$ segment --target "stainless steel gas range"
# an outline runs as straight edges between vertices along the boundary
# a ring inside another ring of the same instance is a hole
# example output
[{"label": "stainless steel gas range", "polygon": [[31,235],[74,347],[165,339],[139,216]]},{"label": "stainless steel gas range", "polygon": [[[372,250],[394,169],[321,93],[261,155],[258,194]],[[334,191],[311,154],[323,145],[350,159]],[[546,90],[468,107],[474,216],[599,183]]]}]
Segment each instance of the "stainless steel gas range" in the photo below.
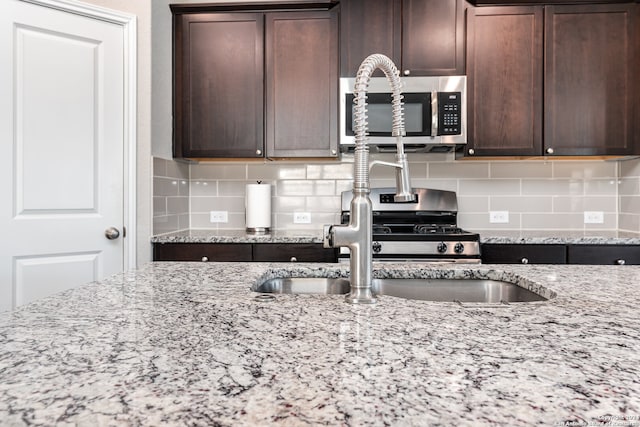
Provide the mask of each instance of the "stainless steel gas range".
[{"label": "stainless steel gas range", "polygon": [[[373,262],[387,261],[400,262],[410,261],[433,262],[480,263],[480,235],[460,229],[457,225],[457,199],[456,192],[423,188],[414,190],[414,200],[407,202],[394,202],[395,188],[373,188],[370,195],[373,212]],[[342,192],[341,224],[349,224],[349,210],[352,197],[352,191]],[[349,248],[341,247],[339,257],[340,261],[349,262]]]}]

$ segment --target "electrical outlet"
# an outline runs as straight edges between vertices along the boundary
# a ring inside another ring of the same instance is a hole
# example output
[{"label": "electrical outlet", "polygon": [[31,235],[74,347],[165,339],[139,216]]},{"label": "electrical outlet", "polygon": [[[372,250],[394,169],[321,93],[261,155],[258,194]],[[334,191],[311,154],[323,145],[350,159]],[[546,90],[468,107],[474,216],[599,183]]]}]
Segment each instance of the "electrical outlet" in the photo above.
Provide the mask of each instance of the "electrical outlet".
[{"label": "electrical outlet", "polygon": [[295,212],[293,215],[293,222],[297,224],[307,224],[311,223],[311,214],[307,212]]},{"label": "electrical outlet", "polygon": [[490,223],[509,223],[509,212],[507,211],[490,211],[490,219],[489,217]]},{"label": "electrical outlet", "polygon": [[604,219],[603,212],[601,211],[584,211],[584,223],[587,224],[600,224],[604,223]]},{"label": "electrical outlet", "polygon": [[228,212],[226,211],[210,211],[210,222],[213,223],[227,223],[228,221]]}]

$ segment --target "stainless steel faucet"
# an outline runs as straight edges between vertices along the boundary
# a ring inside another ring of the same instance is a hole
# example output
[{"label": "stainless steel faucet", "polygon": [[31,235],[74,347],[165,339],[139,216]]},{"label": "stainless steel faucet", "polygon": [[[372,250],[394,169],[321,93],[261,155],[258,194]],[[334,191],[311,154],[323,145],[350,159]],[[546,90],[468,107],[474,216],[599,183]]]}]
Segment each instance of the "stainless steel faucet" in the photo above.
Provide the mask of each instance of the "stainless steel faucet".
[{"label": "stainless steel faucet", "polygon": [[[397,68],[389,58],[381,54],[374,54],[367,57],[360,66],[356,78],[354,90],[354,121],[355,145],[353,196],[350,206],[350,222],[345,225],[325,225],[324,230],[324,248],[346,247],[350,248],[350,278],[351,290],[346,300],[352,303],[371,304],[377,302],[371,291],[372,275],[372,205],[369,197],[370,191],[369,169],[376,164],[396,167],[396,193],[393,200],[400,202],[411,202],[414,198],[410,184],[407,158],[404,150],[402,138],[405,132],[403,118],[401,84]],[[382,70],[390,84],[392,92],[392,134],[396,139],[397,146],[396,163],[376,161],[369,164],[369,149],[366,136],[367,119],[366,110],[366,94],[372,73],[378,68]]]}]

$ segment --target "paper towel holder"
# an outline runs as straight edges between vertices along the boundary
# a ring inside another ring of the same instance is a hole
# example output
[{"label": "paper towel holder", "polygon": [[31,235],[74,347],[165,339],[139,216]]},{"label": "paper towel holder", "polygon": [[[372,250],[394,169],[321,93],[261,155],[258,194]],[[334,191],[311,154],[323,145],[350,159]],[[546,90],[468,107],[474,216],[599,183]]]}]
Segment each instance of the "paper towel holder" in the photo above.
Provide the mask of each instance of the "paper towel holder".
[{"label": "paper towel holder", "polygon": [[[245,212],[246,232],[249,234],[266,234],[270,233],[271,217],[270,219],[271,211],[271,185],[269,184],[264,185],[265,189],[268,193],[267,199],[262,202],[267,205],[266,208],[267,218],[259,219],[256,222],[256,219],[249,220],[248,212],[250,203],[248,198],[249,194],[249,186],[255,186],[255,184],[247,185],[247,193],[245,201]],[[262,184],[262,180],[257,180],[258,185]]]}]

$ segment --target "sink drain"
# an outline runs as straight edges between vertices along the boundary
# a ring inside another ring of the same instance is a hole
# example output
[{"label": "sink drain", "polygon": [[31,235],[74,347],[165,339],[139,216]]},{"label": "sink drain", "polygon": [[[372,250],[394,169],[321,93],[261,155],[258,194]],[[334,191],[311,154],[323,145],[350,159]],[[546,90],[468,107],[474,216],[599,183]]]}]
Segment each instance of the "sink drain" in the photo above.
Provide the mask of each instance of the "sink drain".
[{"label": "sink drain", "polygon": [[268,294],[259,294],[254,297],[254,300],[258,302],[271,302],[276,300],[276,298],[274,295]]}]

